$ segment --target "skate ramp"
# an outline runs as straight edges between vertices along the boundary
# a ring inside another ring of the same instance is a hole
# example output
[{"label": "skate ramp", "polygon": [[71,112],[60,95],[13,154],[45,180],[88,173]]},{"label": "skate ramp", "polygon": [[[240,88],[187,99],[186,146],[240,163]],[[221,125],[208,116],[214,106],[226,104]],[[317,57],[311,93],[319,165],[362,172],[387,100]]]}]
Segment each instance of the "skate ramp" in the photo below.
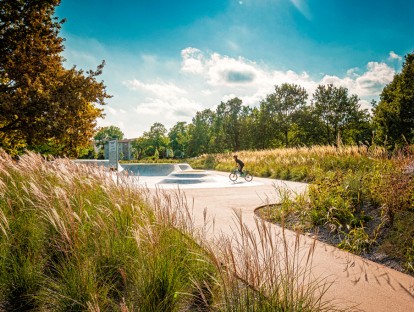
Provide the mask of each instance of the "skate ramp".
[{"label": "skate ramp", "polygon": [[159,184],[196,184],[210,182],[214,182],[210,174],[205,171],[199,170],[193,170],[189,165],[185,166],[180,165],[179,168],[186,168],[185,170],[173,172],[159,182]]},{"label": "skate ramp", "polygon": [[175,187],[178,185],[181,187],[220,187],[220,185],[228,184],[229,182],[228,177],[224,178],[203,170],[194,170],[188,163],[172,164],[168,163],[148,164],[140,163],[138,164],[121,164],[122,168],[126,172],[132,177],[137,177],[139,183],[150,187]]},{"label": "skate ramp", "polygon": [[186,171],[176,172],[172,172],[169,176],[169,177],[174,178],[180,178],[178,179],[187,178],[204,178],[209,175],[207,172],[199,170],[184,170]]},{"label": "skate ramp", "polygon": [[193,170],[189,164],[122,164],[123,169],[127,172],[132,176],[138,176],[141,180],[145,180],[147,178],[158,178],[157,184],[178,184],[182,185],[199,184],[209,182],[214,182],[210,174],[205,171],[201,170]]},{"label": "skate ramp", "polygon": [[156,177],[167,176],[173,172],[178,170],[179,171],[181,170],[177,164],[147,164],[142,163],[138,164],[121,164],[121,167],[125,170],[131,175],[135,176]]},{"label": "skate ramp", "polygon": [[182,164],[178,164],[179,168],[182,170],[192,170],[192,168],[189,164],[185,163],[180,163]]},{"label": "skate ramp", "polygon": [[[110,168],[109,161],[110,160],[104,160],[86,159],[77,159],[73,161],[78,164],[82,164],[92,166],[101,167],[109,169]],[[120,172],[124,169],[118,164],[118,169],[117,167],[118,172]]]},{"label": "skate ramp", "polygon": [[[172,188],[180,187],[187,188],[211,188],[236,187],[260,185],[262,183],[254,182],[247,182],[243,180],[235,182],[230,181],[228,177],[228,173],[220,173],[202,170],[194,170],[189,164],[185,163],[174,164],[170,163],[159,163],[155,164],[141,163],[123,163],[118,165],[118,173],[122,171],[135,183],[151,188],[155,187]],[[85,164],[109,169],[109,164],[108,160],[75,160],[76,163]]]},{"label": "skate ramp", "polygon": [[80,164],[84,164],[92,166],[109,168],[109,160],[104,160],[86,159],[77,159],[73,162]]}]

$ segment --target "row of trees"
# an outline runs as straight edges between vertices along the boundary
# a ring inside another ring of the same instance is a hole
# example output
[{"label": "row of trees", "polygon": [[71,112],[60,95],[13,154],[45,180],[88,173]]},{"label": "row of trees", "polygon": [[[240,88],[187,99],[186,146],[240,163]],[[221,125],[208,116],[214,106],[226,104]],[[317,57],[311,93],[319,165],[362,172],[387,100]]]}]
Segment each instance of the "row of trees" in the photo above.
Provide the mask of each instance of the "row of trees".
[{"label": "row of trees", "polygon": [[370,116],[367,110],[361,110],[357,96],[348,94],[348,90],[342,87],[337,88],[332,85],[318,87],[311,101],[311,105],[307,104],[308,95],[305,89],[295,84],[284,84],[275,87],[275,91],[267,96],[257,107],[244,106],[238,97],[219,104],[215,111],[208,109],[198,112],[190,124],[179,123],[174,126],[168,134],[172,143],[171,148],[175,151],[183,152],[191,157],[204,153],[212,153],[253,149],[262,149],[321,144],[336,144],[339,137],[345,144],[354,144],[371,139]]},{"label": "row of trees", "polygon": [[227,150],[261,149],[321,144],[335,144],[339,137],[346,144],[353,144],[370,139],[370,116],[367,110],[361,110],[357,96],[349,95],[347,88],[320,85],[314,93],[309,106],[307,103],[308,95],[305,89],[295,84],[284,84],[275,87],[274,92],[266,96],[257,107],[252,108],[242,105],[242,101],[236,98],[220,103],[215,111],[208,109],[197,113],[188,129],[190,136],[188,147],[188,154],[195,155],[202,153],[221,152]]},{"label": "row of trees", "polygon": [[195,156],[205,153],[214,153],[253,149],[265,149],[283,147],[344,144],[348,145],[363,144],[367,146],[374,144],[384,146],[390,150],[414,143],[414,53],[406,55],[401,73],[397,73],[392,82],[385,87],[380,95],[379,103],[372,101],[373,108],[371,112],[360,107],[360,100],[357,95],[350,95],[347,88],[330,85],[319,85],[310,99],[305,89],[298,85],[285,83],[279,86],[255,107],[244,106],[238,97],[219,104],[215,110],[207,109],[196,113],[190,124],[179,122],[167,132],[164,126],[158,123],[154,124],[151,129],[135,142],[139,157],[151,156],[155,150],[162,151],[171,149],[175,156]]},{"label": "row of trees", "polygon": [[[265,149],[283,147],[344,144],[349,145],[361,144],[368,145],[374,144],[385,145],[391,149],[406,144],[413,143],[414,134],[413,127],[413,89],[407,82],[413,67],[413,55],[408,55],[401,74],[397,74],[394,80],[382,91],[380,104],[373,103],[372,115],[367,109],[361,109],[358,96],[349,94],[347,88],[330,85],[319,85],[310,100],[306,89],[294,84],[283,84],[275,87],[274,92],[270,94],[255,107],[244,106],[241,100],[237,97],[219,104],[215,110],[207,109],[196,113],[191,123],[178,122],[168,131],[161,123],[155,123],[152,127],[133,143],[137,158],[152,157],[172,157],[195,156],[205,153],[214,153],[253,149]],[[115,137],[122,139],[123,135],[119,128],[109,127],[101,130],[95,138],[99,142],[101,137]]]}]

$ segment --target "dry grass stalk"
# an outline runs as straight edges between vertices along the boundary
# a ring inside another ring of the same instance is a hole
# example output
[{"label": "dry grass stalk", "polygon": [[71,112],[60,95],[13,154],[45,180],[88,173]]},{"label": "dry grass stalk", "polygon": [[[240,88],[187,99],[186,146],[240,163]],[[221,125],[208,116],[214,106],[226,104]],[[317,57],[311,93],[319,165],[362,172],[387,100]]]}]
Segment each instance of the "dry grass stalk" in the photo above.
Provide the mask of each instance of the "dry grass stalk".
[{"label": "dry grass stalk", "polygon": [[[316,241],[310,245],[303,241],[300,234],[288,232],[283,229],[279,232],[274,232],[274,227],[263,221],[256,219],[256,228],[252,231],[243,222],[241,214],[236,214],[238,234],[230,238],[226,236],[218,238],[218,242],[220,242],[218,256],[213,259],[217,267],[221,269],[221,277],[224,285],[233,285],[223,291],[226,293],[233,292],[235,287],[243,291],[243,285],[252,289],[255,293],[265,297],[268,301],[284,310],[294,311],[303,309],[307,311],[330,311],[335,309],[332,303],[322,300],[330,285],[326,280],[313,276],[312,271],[312,262]],[[216,250],[210,253],[218,254]],[[217,247],[209,246],[213,250]]]}]

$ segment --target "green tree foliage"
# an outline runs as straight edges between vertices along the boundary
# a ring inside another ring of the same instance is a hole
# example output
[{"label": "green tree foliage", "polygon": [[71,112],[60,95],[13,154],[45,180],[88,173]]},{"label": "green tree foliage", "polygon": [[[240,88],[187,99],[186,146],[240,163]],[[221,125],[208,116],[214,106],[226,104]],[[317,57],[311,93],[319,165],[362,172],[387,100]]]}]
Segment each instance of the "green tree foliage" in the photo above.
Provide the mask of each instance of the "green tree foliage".
[{"label": "green tree foliage", "polygon": [[164,125],[160,123],[154,123],[151,127],[149,131],[144,133],[141,137],[135,140],[132,144],[133,148],[138,151],[138,158],[147,157],[164,158],[168,155],[166,153],[170,143],[170,141],[167,135],[167,131]]},{"label": "green tree foliage", "polygon": [[219,146],[222,148],[234,151],[238,151],[240,149],[241,131],[241,123],[242,101],[236,97],[225,102],[221,102],[218,106],[216,110],[215,120],[214,124],[215,142],[215,146]]},{"label": "green tree foliage", "polygon": [[165,158],[165,152],[169,144],[169,139],[167,135],[167,131],[164,125],[160,123],[154,123],[151,127],[149,132],[144,133],[144,137],[148,138],[149,142],[149,145],[153,147],[155,149],[154,153],[157,151],[162,154]]},{"label": "green tree foliage", "polygon": [[257,132],[256,141],[256,147],[260,149],[270,148],[278,146],[276,145],[277,138],[277,126],[273,119],[273,114],[272,114],[269,95],[265,99],[261,101],[259,110],[253,111],[254,116],[256,123],[257,128],[261,131]]},{"label": "green tree foliage", "polygon": [[124,134],[119,127],[118,127],[111,125],[112,126],[98,128],[98,130],[95,136],[94,135],[94,139],[97,145],[103,147],[105,143],[106,143],[110,140],[115,139],[121,140],[124,138]]},{"label": "green tree foliage", "polygon": [[319,131],[323,139],[323,144],[336,144],[339,138],[341,139],[347,136],[351,126],[356,127],[360,126],[360,122],[365,122],[368,117],[367,111],[361,111],[359,100],[359,98],[355,95],[348,96],[348,89],[341,87],[336,87],[331,84],[327,85],[319,85],[314,94],[312,99],[313,111],[321,122],[322,122],[323,126]]},{"label": "green tree foliage", "polygon": [[374,124],[377,130],[377,139],[379,144],[384,144],[391,149],[400,146],[414,143],[414,52],[405,56],[405,60],[402,68],[402,72],[395,75],[393,81],[384,88],[380,96],[380,102],[374,109]]},{"label": "green tree foliage", "polygon": [[358,97],[354,95],[349,96],[347,88],[330,86],[319,86],[311,100],[311,106],[307,102],[308,95],[305,89],[297,85],[287,83],[275,87],[275,92],[266,96],[260,103],[259,107],[251,107],[242,105],[242,100],[237,97],[220,103],[215,111],[208,109],[196,113],[190,124],[179,122],[171,128],[168,134],[169,142],[157,147],[152,137],[162,137],[154,134],[162,132],[165,136],[165,128],[158,132],[159,124],[134,143],[141,156],[153,156],[157,149],[160,153],[161,158],[166,156],[161,152],[168,148],[174,150],[176,156],[186,149],[186,156],[196,156],[207,153],[218,153],[243,150],[266,149],[270,148],[335,144],[354,145],[371,139],[372,135],[371,119],[367,110],[361,109]]},{"label": "green tree foliage", "polygon": [[102,117],[102,110],[95,105],[105,105],[105,99],[109,97],[102,82],[97,82],[96,77],[102,73],[104,62],[96,70],[84,72],[75,68],[65,69],[62,64],[63,38],[59,37],[59,32],[63,21],[58,21],[54,14],[55,7],[60,4],[60,0],[41,0],[37,1],[21,0],[0,0],[0,147],[13,154],[21,153],[25,148],[60,155],[76,156],[80,148],[88,146],[93,135],[97,117]]},{"label": "green tree foliage", "polygon": [[299,146],[304,145],[308,146],[325,144],[318,130],[322,128],[323,125],[322,122],[314,112],[311,107],[305,106],[300,110],[295,113],[295,122],[292,126],[290,130],[290,144],[293,146]]},{"label": "green tree foliage", "polygon": [[168,135],[170,142],[170,146],[173,151],[175,157],[183,157],[186,153],[189,142],[190,137],[189,132],[189,128],[186,122],[178,122],[173,126],[168,133]]},{"label": "green tree foliage", "polygon": [[149,143],[147,139],[143,137],[139,137],[132,142],[132,146],[134,150],[135,150],[137,154],[136,157],[137,159],[141,159],[146,156],[146,151],[149,147]]},{"label": "green tree foliage", "polygon": [[215,118],[215,113],[209,109],[204,110],[196,113],[196,116],[192,118],[192,123],[189,127],[190,141],[189,139],[188,154],[191,156],[196,156],[204,153],[208,153],[212,152],[212,131],[213,122]]},{"label": "green tree foliage", "polygon": [[294,126],[297,113],[305,107],[308,95],[305,89],[297,85],[285,83],[280,86],[275,86],[275,92],[267,96],[266,100],[263,102],[263,106],[265,106],[269,115],[269,121],[274,123],[275,127],[282,136],[283,143],[286,148],[290,146],[289,130]]},{"label": "green tree foliage", "polygon": [[113,139],[116,139],[121,140],[124,138],[124,134],[119,127],[117,127],[112,125],[108,127],[101,127],[97,129],[97,132],[94,137],[95,143],[99,150],[98,153],[98,158],[103,158],[104,156],[104,147],[107,142]]},{"label": "green tree foliage", "polygon": [[251,108],[247,106],[243,106],[240,115],[240,150],[247,150],[255,148],[255,140],[259,135],[257,131],[259,129],[256,127],[257,119],[257,108]]}]

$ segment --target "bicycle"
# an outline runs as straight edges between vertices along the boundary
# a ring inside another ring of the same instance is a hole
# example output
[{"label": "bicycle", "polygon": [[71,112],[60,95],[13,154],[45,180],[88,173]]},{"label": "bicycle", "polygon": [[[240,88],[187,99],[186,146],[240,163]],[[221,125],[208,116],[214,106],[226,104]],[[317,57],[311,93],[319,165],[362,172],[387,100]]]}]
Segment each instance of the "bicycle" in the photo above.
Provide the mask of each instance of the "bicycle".
[{"label": "bicycle", "polygon": [[253,180],[253,176],[246,170],[243,171],[243,173],[240,173],[237,168],[236,168],[232,170],[229,175],[229,179],[234,182],[237,181],[237,180],[239,176],[244,178],[247,182],[251,182]]}]

